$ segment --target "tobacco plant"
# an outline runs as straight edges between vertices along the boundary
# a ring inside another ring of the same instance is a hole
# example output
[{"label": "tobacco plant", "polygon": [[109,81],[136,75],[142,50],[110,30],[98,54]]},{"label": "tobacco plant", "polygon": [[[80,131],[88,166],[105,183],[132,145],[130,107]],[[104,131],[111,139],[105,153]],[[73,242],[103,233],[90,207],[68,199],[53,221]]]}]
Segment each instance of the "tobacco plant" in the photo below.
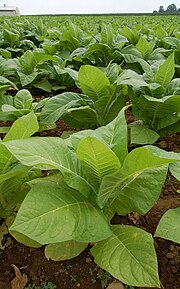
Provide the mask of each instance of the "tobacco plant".
[{"label": "tobacco plant", "polygon": [[127,98],[127,91],[128,93],[127,85],[122,85],[116,86],[115,81],[122,70],[116,63],[110,63],[103,71],[96,67],[88,65],[81,66],[76,79],[75,80],[79,88],[85,94],[67,92],[57,95],[49,99],[42,110],[40,117],[40,121],[45,124],[53,123],[61,117],[72,127],[87,128],[95,128],[106,124],[114,119],[117,115],[121,108],[125,106]]},{"label": "tobacco plant", "polygon": [[[152,143],[160,136],[170,135],[180,131],[180,82],[179,78],[173,78],[175,69],[174,58],[174,52],[163,62],[156,62],[152,65],[150,65],[146,62],[144,60],[132,57],[132,62],[139,62],[144,71],[143,75],[138,75],[135,71],[129,70],[124,70],[119,76],[116,81],[117,85],[126,84],[129,86],[129,93],[132,103],[132,110],[134,115],[138,121],[131,125],[131,141],[134,142],[145,143],[138,140],[137,135],[141,136],[141,134],[145,133],[147,134],[152,133]],[[150,132],[155,130],[156,134]]]},{"label": "tobacco plant", "polygon": [[125,215],[132,212],[144,214],[153,206],[159,196],[166,177],[169,163],[180,162],[180,156],[176,153],[167,152],[152,146],[146,146],[134,149],[128,154],[127,143],[127,126],[124,113],[125,108],[119,112],[118,116],[108,124],[95,130],[88,130],[75,133],[66,139],[51,137],[44,138],[36,137],[17,140],[7,139],[0,144],[0,155],[4,151],[19,164],[28,170],[37,169],[49,172],[42,177],[34,179],[26,183],[29,187],[29,191],[23,201],[14,222],[9,229],[11,234],[19,241],[29,246],[38,247],[45,244],[45,256],[54,260],[63,260],[73,258],[82,252],[89,243],[94,244],[91,251],[97,264],[124,283],[133,286],[141,286],[156,287],[160,286],[158,275],[157,260],[151,234],[141,229],[126,225],[111,225],[111,219],[116,214]]}]

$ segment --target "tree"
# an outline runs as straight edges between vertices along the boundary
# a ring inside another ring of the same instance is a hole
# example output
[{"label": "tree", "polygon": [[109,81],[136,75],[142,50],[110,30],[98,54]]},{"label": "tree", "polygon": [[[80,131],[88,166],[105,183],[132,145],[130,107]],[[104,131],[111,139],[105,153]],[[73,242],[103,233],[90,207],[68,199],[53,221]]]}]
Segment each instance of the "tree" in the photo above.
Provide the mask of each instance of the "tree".
[{"label": "tree", "polygon": [[173,13],[177,12],[177,8],[175,4],[170,4],[167,8],[166,12],[170,12]]},{"label": "tree", "polygon": [[163,6],[160,6],[158,12],[159,13],[164,13],[165,11]]}]

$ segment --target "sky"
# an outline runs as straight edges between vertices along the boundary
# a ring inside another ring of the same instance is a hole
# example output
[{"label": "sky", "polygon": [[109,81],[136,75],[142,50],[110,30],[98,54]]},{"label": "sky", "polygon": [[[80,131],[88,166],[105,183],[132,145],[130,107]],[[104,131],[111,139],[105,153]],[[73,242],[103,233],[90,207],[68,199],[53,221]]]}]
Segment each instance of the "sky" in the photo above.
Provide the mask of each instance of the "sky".
[{"label": "sky", "polygon": [[38,0],[0,0],[0,6],[3,6],[4,3],[7,6],[16,6],[19,8],[21,15],[49,14],[80,14],[103,13],[131,13],[152,12],[159,9],[159,6],[164,6],[165,10],[168,5],[174,3],[180,9],[180,0],[170,1],[172,0],[86,0],[88,1],[82,0],[49,0],[51,1],[45,0],[46,1]]}]

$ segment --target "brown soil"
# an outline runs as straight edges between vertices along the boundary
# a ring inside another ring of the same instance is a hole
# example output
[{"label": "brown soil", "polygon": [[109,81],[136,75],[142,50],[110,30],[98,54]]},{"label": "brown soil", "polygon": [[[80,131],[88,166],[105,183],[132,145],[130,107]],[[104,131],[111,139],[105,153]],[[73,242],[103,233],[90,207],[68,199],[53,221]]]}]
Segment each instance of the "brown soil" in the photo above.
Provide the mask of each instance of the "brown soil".
[{"label": "brown soil", "polygon": [[[40,279],[46,281],[50,281],[57,286],[57,289],[68,289],[87,288],[96,289],[107,288],[108,282],[112,279],[93,262],[93,258],[90,253],[90,246],[80,256],[68,261],[60,262],[48,261],[44,256],[43,248],[37,249],[29,248],[17,242],[9,235],[5,235],[3,242],[5,249],[0,251],[0,256],[1,260],[0,265],[0,289],[11,289],[10,281],[14,278],[14,270],[11,265],[14,264],[19,268],[21,272],[27,274],[30,284],[40,284]],[[180,189],[179,183],[169,174],[160,197],[157,202],[149,212],[144,216],[140,216],[137,214],[130,214],[125,217],[115,216],[112,223],[121,224],[130,224],[141,228],[153,234],[162,215],[170,208],[180,207],[180,199],[175,190]],[[161,284],[161,289],[180,289],[180,245],[175,243],[158,238],[155,238],[154,241],[158,259]],[[177,134],[173,136],[158,140],[157,145],[163,149],[175,151],[180,151],[180,135]],[[58,121],[56,130],[42,132],[41,136],[48,136],[52,135],[60,136],[64,130],[70,130],[62,121]],[[35,281],[31,281],[33,277],[37,277]],[[42,288],[46,287],[38,287]]]}]

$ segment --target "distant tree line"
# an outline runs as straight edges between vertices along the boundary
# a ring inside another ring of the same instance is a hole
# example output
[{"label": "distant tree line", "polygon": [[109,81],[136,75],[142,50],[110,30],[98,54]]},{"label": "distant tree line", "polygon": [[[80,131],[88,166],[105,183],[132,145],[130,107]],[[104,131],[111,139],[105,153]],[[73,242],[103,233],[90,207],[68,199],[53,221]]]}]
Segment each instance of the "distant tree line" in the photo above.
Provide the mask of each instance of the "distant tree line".
[{"label": "distant tree line", "polygon": [[173,3],[174,4],[170,4],[165,11],[164,6],[160,6],[158,11],[156,10],[153,11],[154,14],[158,14],[156,13],[161,14],[180,14],[180,8],[177,8],[175,4]]}]

